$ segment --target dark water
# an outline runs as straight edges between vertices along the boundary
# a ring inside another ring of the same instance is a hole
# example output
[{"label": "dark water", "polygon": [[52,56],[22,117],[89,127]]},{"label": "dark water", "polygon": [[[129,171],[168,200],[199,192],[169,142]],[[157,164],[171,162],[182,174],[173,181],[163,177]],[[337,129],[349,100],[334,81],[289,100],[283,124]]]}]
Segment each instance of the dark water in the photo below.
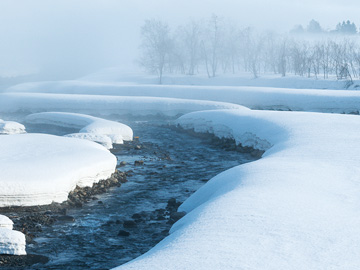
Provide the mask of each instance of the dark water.
[{"label": "dark water", "polygon": [[[122,264],[139,256],[147,251],[166,236],[171,224],[165,219],[158,218],[158,212],[165,208],[169,199],[174,198],[182,202],[212,177],[229,168],[254,160],[250,155],[231,151],[226,151],[183,133],[177,132],[163,125],[164,123],[144,121],[140,122],[133,121],[129,122],[123,121],[134,129],[134,136],[139,136],[139,142],[141,149],[137,150],[132,147],[122,147],[113,150],[119,161],[126,161],[127,165],[118,169],[123,171],[133,170],[133,175],[128,178],[129,182],[125,183],[119,188],[113,188],[109,193],[98,196],[98,200],[85,204],[82,208],[69,210],[68,214],[76,218],[74,223],[58,222],[50,227],[45,227],[35,240],[36,244],[28,245],[27,252],[49,256],[51,261],[45,265],[35,265],[30,269],[108,269]],[[142,214],[142,220],[133,228],[123,228],[123,220],[131,220],[134,213]],[[50,132],[60,134],[70,133],[74,131],[53,128]],[[125,230],[131,234],[127,237],[118,236],[119,230]],[[134,160],[144,160],[144,166],[134,166]],[[40,131],[33,127],[28,127],[28,131]]]}]

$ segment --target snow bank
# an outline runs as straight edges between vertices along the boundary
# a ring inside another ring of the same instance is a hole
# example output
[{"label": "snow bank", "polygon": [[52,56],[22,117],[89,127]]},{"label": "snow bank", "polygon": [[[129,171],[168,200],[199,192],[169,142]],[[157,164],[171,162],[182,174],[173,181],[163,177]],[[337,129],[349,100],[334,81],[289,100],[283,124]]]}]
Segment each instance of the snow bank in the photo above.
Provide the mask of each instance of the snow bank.
[{"label": "snow bank", "polygon": [[121,114],[144,115],[154,115],[161,114],[170,116],[174,116],[200,110],[229,109],[233,109],[240,108],[241,106],[227,103],[195,100],[188,100],[168,98],[144,97],[130,97],[108,96],[86,95],[33,94],[19,93],[17,94],[0,94],[0,112],[17,112],[21,111],[30,112],[57,111],[88,113],[100,115]]},{"label": "snow bank", "polygon": [[[125,96],[139,96],[205,100],[220,102],[229,102],[255,109],[285,110],[300,111],[327,112],[338,113],[358,113],[360,109],[360,91],[340,90],[298,89],[282,88],[237,86],[239,87],[220,86],[156,85],[140,85],[117,83],[108,83],[77,81],[66,81],[64,82],[44,82],[21,85],[14,86],[7,91],[12,92],[27,92],[50,93],[75,94],[98,95]],[[23,104],[25,109],[31,105]],[[149,104],[144,102],[145,107]]]},{"label": "snow bank", "polygon": [[[71,134],[68,134],[64,136],[74,138],[87,140],[95,142],[100,144],[106,148],[108,149],[112,149],[113,145],[113,143],[112,139],[108,136],[100,134],[86,133],[75,133]],[[123,141],[122,139],[118,139],[117,143],[122,145]]]},{"label": "snow bank", "polygon": [[16,122],[10,121],[5,121],[0,119],[0,135],[3,134],[9,135],[12,134],[17,134],[26,133],[25,128],[22,124]]},{"label": "snow bank", "polygon": [[0,229],[4,229],[3,228],[12,230],[13,228],[13,224],[12,220],[7,217],[3,215],[0,215]]},{"label": "snow bank", "polygon": [[16,231],[12,231],[13,227],[13,223],[12,220],[7,217],[3,215],[0,215],[0,254],[19,255],[26,255],[25,246],[26,248],[26,243],[25,236],[23,233]]},{"label": "snow bank", "polygon": [[17,255],[26,255],[26,243],[25,236],[23,233],[3,228],[0,228],[0,254]]},{"label": "snow bank", "polygon": [[[162,79],[163,85],[189,85],[212,86],[237,86],[262,87],[292,88],[301,89],[332,89],[343,90],[347,88],[348,80],[338,80],[335,75],[327,79],[317,78],[319,79],[296,76],[289,74],[285,77],[272,74],[261,74],[259,78],[254,79],[253,75],[245,72],[234,75],[224,74],[211,78],[206,75],[198,75],[188,76],[172,74],[170,75],[164,75]],[[116,68],[107,68],[74,80],[65,81],[68,85],[92,83],[93,82],[107,84],[127,84],[150,85],[154,85],[158,84],[158,78],[157,76],[136,72],[126,71]],[[40,83],[25,83],[12,87],[11,89],[23,91],[34,87],[38,87]],[[41,87],[50,89],[56,82],[53,81],[41,82]],[[358,89],[360,81],[355,79],[349,88]]]},{"label": "snow bank", "polygon": [[122,140],[131,141],[133,138],[133,130],[128,126],[119,122],[111,121],[83,114],[54,112],[46,112],[44,113],[40,113],[32,114],[26,117],[26,121],[29,123],[58,125],[64,127],[81,128],[79,133],[66,135],[70,137],[89,140],[100,143],[109,149],[112,148],[112,144],[115,143],[119,144],[124,142]]},{"label": "snow bank", "polygon": [[110,177],[115,170],[116,166],[116,157],[103,147],[95,143],[89,141],[63,137],[39,134],[22,134],[20,135],[0,136],[0,182],[1,186],[0,191],[0,207],[17,205],[22,206],[40,205],[49,204],[53,202],[61,202],[66,200],[69,192],[77,186],[90,186],[95,182]]},{"label": "snow bank", "polygon": [[122,266],[117,269],[307,269],[357,269],[360,264],[358,253],[360,246],[360,177],[360,154],[360,120],[358,116],[314,113],[235,110],[226,110],[191,113],[180,118],[177,123],[185,128],[193,128],[197,131],[204,132],[208,131],[217,135],[234,138],[238,142],[261,149],[267,149],[262,159],[230,169],[216,176],[183,203],[179,210],[189,212],[186,216],[174,224],[168,237],[147,253],[137,259]]}]

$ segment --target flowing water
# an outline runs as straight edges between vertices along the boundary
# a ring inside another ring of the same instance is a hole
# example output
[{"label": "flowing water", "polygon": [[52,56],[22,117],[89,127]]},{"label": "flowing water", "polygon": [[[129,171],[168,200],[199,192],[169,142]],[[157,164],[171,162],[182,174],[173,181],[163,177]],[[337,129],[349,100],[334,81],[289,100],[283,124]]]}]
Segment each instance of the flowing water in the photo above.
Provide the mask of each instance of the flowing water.
[{"label": "flowing water", "polygon": [[[128,182],[119,187],[113,188],[106,194],[100,195],[94,200],[86,204],[81,208],[70,209],[67,213],[75,218],[74,222],[58,221],[50,227],[44,227],[42,232],[35,239],[36,243],[28,245],[27,253],[46,255],[51,259],[46,265],[34,265],[31,269],[109,269],[127,262],[146,252],[166,236],[171,225],[168,218],[163,218],[168,214],[166,208],[169,199],[174,198],[178,201],[182,202],[212,177],[229,168],[255,160],[251,155],[223,149],[210,144],[205,141],[177,131],[168,127],[166,121],[120,121],[130,126],[134,131],[134,136],[139,136],[139,149],[135,149],[134,144],[117,147],[111,151],[118,157],[118,163],[125,161],[126,165],[118,168],[124,171],[133,170],[132,175],[128,177]],[[42,127],[42,131],[61,135],[75,131],[56,128],[52,129]],[[125,228],[123,224],[125,220],[134,220],[136,217],[136,225]],[[143,160],[145,164],[138,166],[134,165],[135,160]],[[120,230],[127,232],[129,236],[118,235]],[[30,126],[28,130],[32,132],[40,130]]]}]

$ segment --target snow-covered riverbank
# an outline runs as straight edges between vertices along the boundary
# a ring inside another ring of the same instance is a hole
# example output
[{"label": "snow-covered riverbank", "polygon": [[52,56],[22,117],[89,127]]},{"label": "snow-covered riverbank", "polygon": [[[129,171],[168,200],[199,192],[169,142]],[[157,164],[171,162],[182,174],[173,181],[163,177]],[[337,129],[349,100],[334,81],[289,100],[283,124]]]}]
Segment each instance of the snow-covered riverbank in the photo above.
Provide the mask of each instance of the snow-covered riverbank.
[{"label": "snow-covered riverbank", "polygon": [[115,157],[103,147],[95,143],[83,140],[40,134],[22,134],[18,135],[2,135],[0,138],[0,168],[1,174],[0,207],[9,206],[26,206],[48,204],[65,201],[68,197],[68,193],[78,185],[82,187],[90,185],[102,179],[107,179],[114,172],[117,163]]},{"label": "snow-covered riverbank", "polygon": [[[313,112],[358,113],[360,109],[360,93],[353,91],[282,89],[261,87],[157,86],[116,83],[73,81],[27,85],[11,88],[19,92],[1,94],[0,105],[2,113],[13,113],[22,109],[27,112],[51,111],[55,110],[99,115],[124,114],[147,115],[163,114],[172,116],[192,112],[181,117],[178,122],[183,128],[212,133],[220,137],[228,137],[243,145],[266,151],[262,159],[253,163],[235,167],[218,175],[187,200],[179,209],[189,213],[172,227],[171,234],[149,252],[119,269],[237,269],[241,268],[260,269],[355,269],[360,263],[357,255],[360,231],[359,207],[359,152],[360,116],[319,113]],[[308,112],[257,111],[244,108],[240,104],[257,109],[314,111]]]},{"label": "snow-covered riverbank", "polygon": [[189,213],[173,226],[170,236],[145,255],[119,269],[265,269],[355,269],[360,263],[357,253],[360,233],[359,204],[359,169],[357,165],[360,161],[358,135],[360,131],[360,120],[358,116],[310,113],[232,110],[191,113],[182,117],[177,121],[182,127],[193,129],[199,132],[209,132],[221,137],[232,137],[239,143],[261,149],[268,149],[261,160],[233,168],[218,175],[188,199],[179,209]]}]

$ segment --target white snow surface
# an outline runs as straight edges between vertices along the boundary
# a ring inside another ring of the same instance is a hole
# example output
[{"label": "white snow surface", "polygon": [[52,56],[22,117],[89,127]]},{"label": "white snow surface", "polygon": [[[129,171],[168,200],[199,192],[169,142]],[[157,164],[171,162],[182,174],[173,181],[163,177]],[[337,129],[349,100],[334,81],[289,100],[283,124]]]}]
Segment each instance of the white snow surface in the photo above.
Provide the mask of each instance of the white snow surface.
[{"label": "white snow surface", "polygon": [[10,93],[0,94],[0,112],[9,113],[23,111],[36,113],[40,112],[53,111],[88,113],[99,115],[121,114],[142,115],[154,115],[161,114],[169,116],[175,116],[195,111],[221,109],[233,109],[240,108],[241,106],[229,103],[198,100],[190,100],[169,98],[147,97],[133,97],[90,95],[56,94],[38,94],[18,93],[12,94]]},{"label": "white snow surface", "polygon": [[358,269],[360,262],[359,250],[360,246],[360,169],[358,165],[360,161],[360,120],[359,116],[314,113],[266,111],[253,111],[244,109],[200,112],[191,113],[181,117],[178,122],[182,127],[200,132],[209,132],[221,137],[233,138],[239,143],[256,148],[267,150],[260,160],[235,167],[220,174],[212,179],[181,205],[179,211],[186,211],[187,215],[173,225],[169,236],[144,255],[116,269],[292,269]]},{"label": "white snow surface", "polygon": [[42,205],[54,202],[61,202],[66,200],[69,192],[78,185],[82,187],[89,186],[102,179],[107,179],[115,170],[117,161],[115,156],[102,146],[98,144],[85,140],[40,134],[17,134],[19,135],[0,136],[0,180],[1,184],[0,195],[0,207],[17,205],[22,206]]},{"label": "white snow surface", "polygon": [[26,255],[25,247],[26,247],[25,235],[23,233],[16,231],[12,231],[13,227],[13,223],[12,220],[7,217],[3,215],[0,215],[0,254],[17,255]]},{"label": "white snow surface", "polygon": [[12,230],[13,228],[13,221],[6,216],[2,215],[0,215],[0,228],[4,228]]},{"label": "white snow surface", "polygon": [[19,123],[12,121],[5,121],[1,119],[0,120],[0,135],[20,134],[25,133],[26,133],[25,128],[25,126]]},{"label": "white snow surface", "polygon": [[[113,145],[113,141],[112,140],[109,136],[100,134],[88,133],[74,133],[72,134],[68,134],[64,136],[74,138],[87,140],[95,142],[100,144],[106,148],[108,149],[112,149]],[[120,137],[117,141],[118,144],[122,144],[123,142],[121,135]]]},{"label": "white snow surface", "polygon": [[[288,110],[297,111],[327,112],[338,113],[358,113],[360,110],[360,92],[352,90],[336,90],[302,89],[263,87],[237,86],[216,86],[200,85],[196,86],[186,85],[140,85],[132,83],[106,82],[100,82],[75,80],[71,81],[42,82],[22,84],[12,87],[7,90],[10,93],[27,93],[26,98],[19,96],[0,96],[1,99],[6,98],[10,98],[17,99],[17,102],[21,102],[21,98],[25,99],[24,103],[29,96],[33,99],[41,96],[29,93],[75,94],[86,95],[98,95],[121,96],[122,100],[126,95],[130,100],[130,96],[137,97],[156,97],[201,100],[232,103],[245,106],[252,109]],[[22,104],[25,109],[31,107],[31,105]],[[137,107],[128,113],[132,113],[142,107]],[[149,106],[151,104],[142,101],[145,106]],[[64,97],[58,96],[59,100]],[[113,99],[110,104],[116,101]]]},{"label": "white snow surface", "polygon": [[110,150],[114,142],[118,144],[123,143],[123,140],[130,141],[133,139],[133,130],[128,126],[121,123],[87,115],[74,113],[54,112],[44,112],[42,113],[37,113],[26,116],[26,122],[31,123],[56,125],[65,127],[80,128],[79,133],[66,135],[69,137],[73,137],[81,139],[85,139],[100,143]]},{"label": "white snow surface", "polygon": [[[235,167],[220,174],[213,178],[181,205],[178,211],[186,211],[187,215],[172,226],[169,236],[144,255],[116,269],[307,269],[358,269],[360,262],[360,195],[359,141],[360,127],[360,116],[316,113],[320,112],[343,113],[358,113],[360,109],[360,92],[343,90],[322,90],[240,86],[178,85],[155,85],[131,83],[117,80],[116,75],[105,72],[74,81],[30,83],[10,87],[6,93],[0,94],[0,112],[18,112],[62,111],[105,115],[114,114],[155,115],[159,113],[174,116],[187,113],[177,121],[184,128],[202,132],[209,132],[221,137],[232,138],[243,145],[266,151],[261,160]],[[254,111],[239,105],[255,109],[310,111],[306,112]],[[294,85],[290,78],[288,85]]]},{"label": "white snow surface", "polygon": [[0,254],[17,255],[26,255],[26,244],[25,235],[22,233],[18,231],[14,231],[6,228],[1,228],[0,226]]}]

